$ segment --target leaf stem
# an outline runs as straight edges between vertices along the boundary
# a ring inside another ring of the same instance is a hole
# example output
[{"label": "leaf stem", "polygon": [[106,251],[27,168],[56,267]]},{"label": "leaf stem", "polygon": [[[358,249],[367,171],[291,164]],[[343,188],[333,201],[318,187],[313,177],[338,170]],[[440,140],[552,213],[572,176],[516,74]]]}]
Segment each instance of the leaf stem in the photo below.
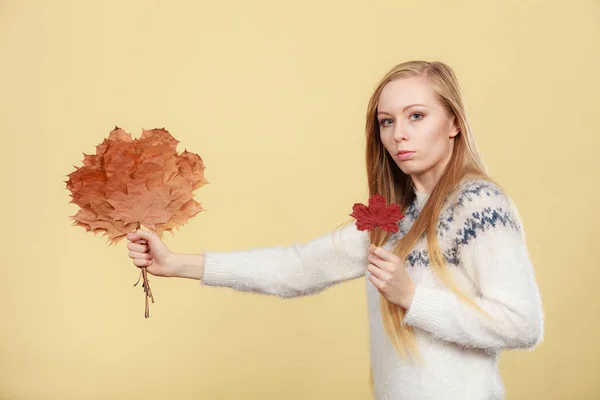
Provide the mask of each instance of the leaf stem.
[{"label": "leaf stem", "polygon": [[[140,277],[143,277],[143,283],[142,287],[144,288],[145,296],[145,318],[149,318],[149,303],[148,298],[150,297],[154,304],[154,300],[149,284],[148,276],[146,267],[141,267],[141,273]],[[141,224],[138,222],[135,229],[136,230],[140,229]],[[140,279],[139,277],[138,280],[134,285],[135,287],[139,283]]]}]

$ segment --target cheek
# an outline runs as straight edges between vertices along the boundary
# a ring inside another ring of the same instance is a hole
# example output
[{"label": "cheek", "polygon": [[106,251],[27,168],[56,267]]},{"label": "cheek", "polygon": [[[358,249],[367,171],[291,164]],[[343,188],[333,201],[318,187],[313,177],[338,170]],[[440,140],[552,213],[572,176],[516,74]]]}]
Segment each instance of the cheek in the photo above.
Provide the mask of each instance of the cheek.
[{"label": "cheek", "polygon": [[394,139],[391,135],[387,134],[380,134],[380,139],[384,146],[387,152],[394,156],[395,152],[397,145]]},{"label": "cheek", "polygon": [[446,140],[437,139],[437,140],[430,142],[427,148],[428,149],[426,157],[430,163],[434,163],[438,162],[443,159],[448,149],[447,145]]},{"label": "cheek", "polygon": [[446,138],[434,134],[430,135],[423,134],[423,135],[415,140],[416,147],[419,152],[419,157],[413,161],[401,166],[401,169],[406,173],[411,174],[420,173],[418,172],[428,170],[443,160],[450,149],[449,142]]},{"label": "cheek", "polygon": [[423,152],[424,158],[431,162],[435,163],[444,157],[451,148],[450,145],[450,141],[447,136],[443,133],[433,131],[422,136],[421,137],[420,148]]}]

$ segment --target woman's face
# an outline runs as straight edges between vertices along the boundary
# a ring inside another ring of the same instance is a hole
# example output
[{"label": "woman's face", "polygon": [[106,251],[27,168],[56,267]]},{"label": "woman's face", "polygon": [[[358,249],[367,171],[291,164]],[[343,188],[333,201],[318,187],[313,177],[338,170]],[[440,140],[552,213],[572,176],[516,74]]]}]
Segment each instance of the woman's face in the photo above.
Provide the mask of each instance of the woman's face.
[{"label": "woman's face", "polygon": [[421,77],[412,77],[395,80],[386,84],[381,93],[378,104],[377,115],[380,132],[380,138],[385,147],[400,169],[406,174],[411,175],[414,181],[430,181],[420,187],[435,185],[451,156],[453,147],[453,141],[458,132],[458,128],[454,123],[454,119],[436,99],[435,93],[428,83],[427,78]]}]

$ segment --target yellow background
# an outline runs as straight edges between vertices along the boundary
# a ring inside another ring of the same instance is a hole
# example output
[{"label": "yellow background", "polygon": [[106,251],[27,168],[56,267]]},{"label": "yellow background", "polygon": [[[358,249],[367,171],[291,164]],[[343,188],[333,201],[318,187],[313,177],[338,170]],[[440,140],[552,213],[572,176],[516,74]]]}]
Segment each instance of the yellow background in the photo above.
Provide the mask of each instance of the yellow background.
[{"label": "yellow background", "polygon": [[132,287],[139,275],[127,255],[126,241],[109,248],[104,239],[72,226],[68,217],[77,211],[62,180],[117,124],[138,138],[142,128],[166,127],[180,142],[178,150],[189,149],[204,158],[209,184],[196,192],[196,198],[206,209],[165,241],[176,252],[230,251],[308,241],[347,220],[353,203],[367,201],[364,155],[364,119],[368,98],[381,76],[396,63],[417,58],[447,62],[459,76],[470,122],[490,171],[516,200],[523,218],[547,317],[545,342],[533,353],[505,353],[500,364],[509,399],[600,399],[598,369],[600,332],[598,290],[599,165],[600,5],[598,1],[551,2],[547,1],[284,1],[264,0],[202,1],[0,1],[1,222],[0,331],[0,399],[369,399],[367,321],[363,278],[310,297],[287,300],[199,286],[198,281],[149,277],[156,300],[146,321],[142,286]]}]

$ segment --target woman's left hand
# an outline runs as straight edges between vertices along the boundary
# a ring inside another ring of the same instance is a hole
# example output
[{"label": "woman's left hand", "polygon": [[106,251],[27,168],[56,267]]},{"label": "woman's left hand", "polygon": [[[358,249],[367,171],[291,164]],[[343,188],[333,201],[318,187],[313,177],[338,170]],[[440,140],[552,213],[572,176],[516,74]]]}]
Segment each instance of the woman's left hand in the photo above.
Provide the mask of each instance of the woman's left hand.
[{"label": "woman's left hand", "polygon": [[388,251],[382,247],[376,247],[370,244],[368,259],[370,263],[367,269],[370,273],[369,279],[381,294],[390,302],[408,310],[412,301],[416,287],[414,283],[409,276],[404,265],[399,257]]}]

